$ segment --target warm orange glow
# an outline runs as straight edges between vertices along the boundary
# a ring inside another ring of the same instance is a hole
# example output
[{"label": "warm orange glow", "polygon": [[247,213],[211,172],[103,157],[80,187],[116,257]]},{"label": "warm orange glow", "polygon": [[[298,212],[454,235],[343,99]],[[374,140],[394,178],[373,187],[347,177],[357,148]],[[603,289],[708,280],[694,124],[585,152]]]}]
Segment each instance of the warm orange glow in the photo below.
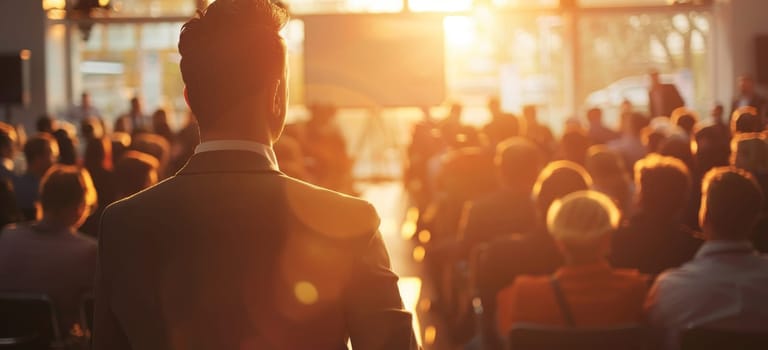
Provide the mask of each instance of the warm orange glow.
[{"label": "warm orange glow", "polygon": [[434,344],[436,338],[436,334],[437,332],[435,327],[433,326],[429,326],[425,328],[424,337],[424,342],[426,345],[430,345]]},{"label": "warm orange glow", "polygon": [[31,57],[31,51],[26,49],[25,50],[21,50],[20,54],[20,58],[23,60],[29,60]]},{"label": "warm orange glow", "polygon": [[43,0],[42,2],[42,6],[45,11],[47,11],[55,9],[65,9],[66,5],[66,0]]},{"label": "warm orange glow", "polygon": [[406,221],[402,224],[401,231],[401,236],[406,240],[411,238],[415,232],[416,228],[416,223],[412,221]]},{"label": "warm orange glow", "polygon": [[294,294],[297,300],[301,303],[305,305],[310,305],[314,304],[318,301],[319,295],[316,287],[311,283],[306,281],[302,281],[295,284],[294,289]]},{"label": "warm orange glow", "polygon": [[103,7],[107,7],[110,3],[111,0],[100,0],[98,1],[99,5],[99,6]]},{"label": "warm orange glow", "polygon": [[421,246],[418,246],[414,248],[413,253],[413,257],[416,262],[421,262],[425,259],[426,252],[425,248]]},{"label": "warm orange glow", "polygon": [[428,243],[431,239],[431,234],[429,230],[423,230],[418,233],[418,241],[424,244]]}]

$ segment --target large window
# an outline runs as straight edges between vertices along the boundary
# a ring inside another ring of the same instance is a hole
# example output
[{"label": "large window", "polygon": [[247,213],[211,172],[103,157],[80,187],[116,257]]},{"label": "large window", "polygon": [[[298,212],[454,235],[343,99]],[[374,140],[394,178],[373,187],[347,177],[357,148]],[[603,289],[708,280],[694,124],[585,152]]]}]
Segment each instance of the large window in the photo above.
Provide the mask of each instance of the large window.
[{"label": "large window", "polygon": [[601,106],[607,109],[609,117],[615,121],[617,108],[625,98],[637,109],[643,111],[648,110],[648,80],[647,75],[650,70],[658,70],[662,75],[662,79],[677,86],[689,107],[697,108],[702,112],[711,104],[713,99],[710,79],[709,38],[711,20],[708,14],[700,12],[689,12],[667,13],[649,14],[617,14],[613,15],[597,14],[584,16],[579,23],[579,46],[580,75],[577,99],[584,106]]}]

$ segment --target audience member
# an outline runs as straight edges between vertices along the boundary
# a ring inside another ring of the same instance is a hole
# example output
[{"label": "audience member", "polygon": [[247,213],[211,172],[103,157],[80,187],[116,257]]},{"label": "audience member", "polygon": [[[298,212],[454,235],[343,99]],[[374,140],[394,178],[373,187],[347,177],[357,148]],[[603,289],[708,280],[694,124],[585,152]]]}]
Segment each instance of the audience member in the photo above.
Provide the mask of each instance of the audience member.
[{"label": "audience member", "polygon": [[598,192],[586,191],[571,194],[552,204],[547,213],[547,228],[565,258],[565,265],[551,276],[519,276],[511,287],[498,294],[498,322],[499,334],[506,334],[514,324],[523,323],[556,326],[583,327],[607,327],[631,324],[639,324],[642,320],[642,307],[648,288],[648,279],[636,271],[612,268],[604,258],[610,247],[611,233],[618,227],[620,212],[610,198]]},{"label": "audience member", "polygon": [[152,129],[154,133],[166,139],[169,144],[173,143],[175,138],[170,126],[168,117],[167,113],[165,109],[160,108],[155,111],[152,116]]},{"label": "audience member", "polygon": [[696,161],[699,168],[699,177],[703,177],[703,174],[715,167],[719,167],[728,165],[730,152],[730,127],[724,122],[723,105],[717,104],[712,110],[712,114],[713,123],[703,128],[697,132],[695,137],[697,146]]},{"label": "audience member", "polygon": [[15,165],[14,160],[16,151],[17,135],[15,129],[10,125],[0,122],[0,179],[13,180],[15,176]]},{"label": "audience member", "polygon": [[97,237],[101,216],[106,207],[115,200],[115,182],[113,173],[112,154],[111,150],[112,144],[108,138],[92,138],[87,143],[83,164],[84,168],[88,171],[92,178],[99,199],[98,204],[93,213],[80,228],[80,231],[90,236]]},{"label": "audience member", "polygon": [[670,117],[672,125],[677,127],[684,132],[688,139],[692,139],[695,134],[697,130],[698,119],[698,113],[692,110],[685,107],[679,107],[673,111],[671,117]]},{"label": "audience member", "polygon": [[53,135],[58,145],[59,153],[58,163],[66,165],[77,165],[77,160],[76,141],[70,133],[65,129],[62,128],[55,131]]},{"label": "audience member", "polygon": [[764,123],[762,119],[758,114],[758,111],[753,107],[747,106],[745,107],[741,107],[731,114],[731,135],[736,135],[742,133],[758,133],[764,131]]},{"label": "audience member", "polygon": [[[96,263],[97,246],[95,241],[78,233],[77,230],[89,214],[97,200],[93,185],[87,171],[68,166],[55,165],[47,172],[41,182],[40,201],[42,215],[39,221],[6,227],[0,236],[0,289],[4,292],[24,292],[45,294],[52,298],[62,334],[67,335],[79,324],[81,302],[86,294],[92,292]],[[83,324],[78,326],[80,330],[85,329]],[[39,142],[39,137],[30,141]]]},{"label": "audience member", "polygon": [[487,196],[472,202],[465,211],[464,226],[460,233],[461,238],[460,245],[467,253],[479,243],[488,242],[503,235],[532,232],[536,225],[534,204],[531,199],[532,190],[540,169],[544,166],[543,156],[537,146],[528,140],[518,137],[507,140],[498,145],[495,160],[495,164],[500,179],[501,189]]},{"label": "audience member", "polygon": [[40,133],[44,133],[53,134],[58,128],[57,124],[53,117],[47,113],[42,115],[37,119],[36,124],[36,131]]},{"label": "audience member", "polygon": [[486,322],[480,324],[484,349],[497,349],[501,347],[496,325],[497,303],[497,293],[510,285],[520,275],[550,274],[563,264],[563,258],[552,237],[546,230],[546,213],[552,202],[571,193],[588,190],[593,183],[586,171],[580,165],[567,161],[555,161],[546,166],[539,174],[532,193],[536,208],[536,227],[532,231],[512,234],[488,243],[480,257],[475,257],[475,263],[482,258],[483,268],[473,267],[475,284],[483,307],[483,318]]},{"label": "audience member", "polygon": [[588,150],[592,143],[586,133],[581,128],[576,127],[565,132],[562,137],[559,146],[558,154],[560,159],[571,161],[584,166]]},{"label": "audience member", "polygon": [[625,164],[629,167],[634,166],[635,162],[643,158],[647,152],[645,147],[642,142],[641,135],[642,131],[649,123],[648,119],[641,114],[637,113],[626,114],[622,118],[622,136],[612,141],[607,144],[608,148],[622,156]]},{"label": "audience member", "polygon": [[616,233],[613,239],[610,259],[613,266],[637,269],[644,273],[655,275],[667,269],[679,266],[690,259],[695,253],[701,243],[694,235],[691,230],[683,225],[682,218],[683,212],[690,197],[691,179],[688,170],[683,162],[675,158],[652,154],[635,164],[635,184],[637,196],[637,213],[629,218]]},{"label": "audience member", "polygon": [[154,156],[144,153],[136,151],[127,151],[121,160],[116,164],[114,173],[115,193],[115,200],[120,200],[130,196],[154,185],[158,182],[158,176],[159,162]]},{"label": "audience member", "polygon": [[603,112],[600,108],[594,107],[596,108],[590,108],[587,113],[587,119],[589,124],[588,135],[594,145],[606,144],[611,141],[618,139],[621,135],[617,132],[607,127],[603,123]]},{"label": "audience member", "polygon": [[287,73],[286,46],[279,32],[288,19],[286,11],[269,0],[215,1],[182,27],[179,45],[180,67],[188,104],[197,117],[203,142],[196,148],[196,154],[176,176],[108,207],[102,218],[99,247],[99,271],[97,279],[93,349],[192,347],[213,349],[270,348],[295,349],[338,349],[350,342],[353,348],[390,349],[417,349],[410,313],[405,312],[384,243],[378,231],[379,217],[369,203],[297,181],[280,173],[272,147],[283,130],[287,108]]},{"label": "audience member", "polygon": [[741,75],[738,79],[738,91],[731,104],[731,115],[740,108],[747,107],[751,107],[755,109],[755,115],[761,118],[765,118],[765,108],[768,101],[756,91],[754,79],[748,75]]},{"label": "audience member", "polygon": [[27,170],[25,174],[14,178],[13,186],[16,193],[18,206],[22,212],[26,220],[37,220],[37,212],[36,203],[38,199],[40,182],[43,177],[50,167],[54,165],[59,157],[59,149],[55,139],[51,135],[47,134],[41,133],[28,140],[24,147],[24,154],[27,165]]},{"label": "audience member", "polygon": [[91,97],[88,92],[83,92],[81,95],[81,101],[80,105],[72,108],[67,115],[67,120],[74,124],[79,124],[87,118],[92,117],[97,118],[101,118],[102,116],[100,112],[96,107],[92,105]]},{"label": "audience member", "polygon": [[554,154],[555,150],[555,142],[554,137],[549,127],[543,125],[538,122],[537,109],[535,105],[527,105],[523,107],[523,119],[525,123],[525,137],[527,138],[539,146],[548,158]]},{"label": "audience member", "polygon": [[633,202],[634,188],[629,173],[620,156],[603,145],[597,145],[591,147],[588,151],[586,163],[586,168],[594,182],[592,189],[602,193],[613,199],[624,215],[631,215],[634,211]]},{"label": "audience member", "polygon": [[159,161],[158,174],[161,180],[172,174],[168,174],[168,164],[170,156],[170,145],[166,139],[158,135],[149,133],[143,133],[137,135],[132,138],[131,149],[137,151],[151,155]]},{"label": "audience member", "polygon": [[758,255],[748,239],[760,213],[764,198],[758,185],[748,172],[734,168],[717,168],[710,171],[704,179],[701,213],[701,225],[706,241],[692,260],[679,268],[667,271],[658,278],[647,298],[646,307],[650,323],[666,332],[668,350],[677,349],[679,331],[690,328],[700,328],[767,332],[768,328],[768,301],[765,297],[768,293],[768,258],[763,255]]},{"label": "audience member", "polygon": [[685,103],[677,88],[674,84],[662,83],[660,73],[656,70],[652,70],[649,74],[651,84],[649,91],[649,110],[651,118],[662,116],[666,117],[670,117],[675,109],[679,107],[683,107]]},{"label": "audience member", "polygon": [[130,108],[128,112],[116,120],[114,131],[125,132],[134,135],[144,132],[151,132],[151,122],[143,111],[143,107],[141,99],[137,96],[130,99]]},{"label": "audience member", "polygon": [[495,147],[506,139],[522,135],[521,130],[521,123],[514,114],[505,113],[501,110],[500,101],[496,98],[489,99],[488,107],[491,113],[491,121],[483,127],[482,131],[487,137],[491,147]]}]

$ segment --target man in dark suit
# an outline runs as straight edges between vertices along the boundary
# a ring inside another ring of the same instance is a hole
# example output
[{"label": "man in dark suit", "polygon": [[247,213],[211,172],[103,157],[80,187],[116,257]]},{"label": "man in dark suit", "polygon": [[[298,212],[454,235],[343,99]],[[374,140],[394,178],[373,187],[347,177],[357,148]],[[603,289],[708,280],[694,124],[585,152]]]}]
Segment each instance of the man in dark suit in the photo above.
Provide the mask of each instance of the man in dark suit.
[{"label": "man in dark suit", "polygon": [[650,72],[651,85],[649,92],[649,99],[650,117],[652,118],[660,116],[670,117],[674,110],[685,105],[684,101],[678,90],[674,84],[662,83],[659,72],[654,70]]},{"label": "man in dark suit", "polygon": [[768,103],[764,97],[758,94],[755,90],[755,84],[753,78],[747,75],[741,75],[738,80],[738,84],[739,90],[738,95],[734,97],[731,107],[731,117],[736,110],[740,108],[749,106],[757,109],[758,117],[765,118],[765,111],[766,103]]},{"label": "man in dark suit", "polygon": [[397,275],[391,271],[387,252],[378,229],[379,219],[371,204],[290,178],[280,172],[271,147],[283,131],[286,108],[286,49],[279,32],[287,20],[287,13],[267,0],[217,0],[200,16],[183,25],[180,41],[181,67],[188,104],[198,119],[202,141],[191,160],[176,176],[107,208],[102,218],[97,279],[94,349],[318,349],[345,349],[348,339],[354,349],[417,349],[410,314],[404,311],[397,286]]}]

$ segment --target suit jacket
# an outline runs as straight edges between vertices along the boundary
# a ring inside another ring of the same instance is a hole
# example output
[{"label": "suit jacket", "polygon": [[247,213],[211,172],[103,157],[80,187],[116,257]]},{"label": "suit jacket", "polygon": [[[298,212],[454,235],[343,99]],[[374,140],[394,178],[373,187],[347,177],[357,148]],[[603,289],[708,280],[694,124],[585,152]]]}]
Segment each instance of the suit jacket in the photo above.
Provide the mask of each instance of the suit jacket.
[{"label": "suit jacket", "polygon": [[[758,116],[765,117],[765,108],[768,103],[765,98],[755,93],[751,97],[748,102],[748,106],[756,108],[758,112]],[[730,121],[733,113],[740,107],[741,98],[738,96],[732,100],[731,108],[731,112],[728,116]]]},{"label": "suit jacket", "polygon": [[103,215],[99,246],[99,266],[97,278],[94,349],[277,349],[345,349],[349,338],[354,349],[416,349],[411,314],[404,312],[397,286],[397,277],[390,269],[388,254],[378,230],[379,218],[370,204],[293,179],[269,168],[268,161],[257,153],[241,151],[218,151],[196,154],[177,175],[152,188],[109,206]]},{"label": "suit jacket", "polygon": [[675,108],[683,107],[685,103],[676,86],[672,84],[661,84],[659,87],[650,89],[649,94],[649,105],[650,117],[653,118],[659,116],[665,116],[670,117]]}]

